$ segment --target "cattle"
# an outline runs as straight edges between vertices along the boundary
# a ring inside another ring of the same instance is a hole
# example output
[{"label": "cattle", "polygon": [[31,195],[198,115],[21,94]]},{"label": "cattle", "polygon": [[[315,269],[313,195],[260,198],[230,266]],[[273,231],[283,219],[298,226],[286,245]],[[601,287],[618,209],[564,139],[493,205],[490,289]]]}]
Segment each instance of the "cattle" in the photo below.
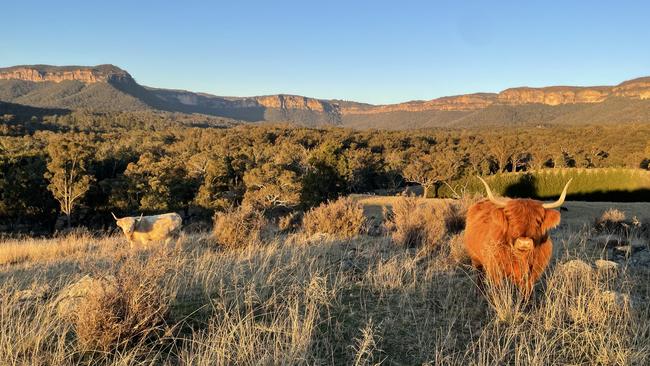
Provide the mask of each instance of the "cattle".
[{"label": "cattle", "polygon": [[506,278],[513,282],[528,299],[532,291],[533,287],[549,263],[553,246],[548,231],[560,224],[560,212],[554,209],[562,206],[564,202],[571,179],[566,183],[559,199],[552,203],[544,203],[531,199],[495,198],[487,182],[479,177],[486,189],[487,199],[476,203],[468,209],[464,245],[473,266],[482,272],[492,284],[498,285]]},{"label": "cattle", "polygon": [[140,243],[146,245],[151,242],[165,240],[169,239],[171,235],[179,231],[182,224],[182,218],[176,213],[169,213],[151,216],[129,217],[118,218],[112,213],[118,227],[122,229],[126,237],[131,244]]}]

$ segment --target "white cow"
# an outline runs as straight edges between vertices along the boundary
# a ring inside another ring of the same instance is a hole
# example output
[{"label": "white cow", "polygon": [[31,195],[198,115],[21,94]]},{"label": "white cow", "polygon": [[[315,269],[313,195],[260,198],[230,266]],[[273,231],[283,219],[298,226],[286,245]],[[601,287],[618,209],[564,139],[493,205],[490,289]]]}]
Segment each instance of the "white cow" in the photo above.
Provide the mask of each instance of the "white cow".
[{"label": "white cow", "polygon": [[118,218],[112,213],[118,227],[122,229],[126,237],[132,245],[138,242],[145,245],[151,242],[165,240],[169,239],[171,235],[179,231],[182,224],[182,218],[176,213],[168,213],[159,215],[134,217],[128,217]]}]

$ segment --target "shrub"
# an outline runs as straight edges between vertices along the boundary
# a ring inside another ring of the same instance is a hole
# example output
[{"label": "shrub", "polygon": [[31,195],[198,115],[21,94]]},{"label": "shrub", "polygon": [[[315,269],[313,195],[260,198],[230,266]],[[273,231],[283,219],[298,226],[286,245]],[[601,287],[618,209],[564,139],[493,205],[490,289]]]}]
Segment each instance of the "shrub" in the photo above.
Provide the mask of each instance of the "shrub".
[{"label": "shrub", "polygon": [[266,230],[268,230],[268,222],[261,211],[245,206],[240,206],[239,208],[228,210],[230,211],[216,213],[214,217],[214,226],[213,230],[215,238],[220,245],[227,248],[234,248],[246,246],[250,244],[259,243],[263,238]]},{"label": "shrub", "polygon": [[85,294],[76,307],[76,315],[74,321],[78,343],[83,350],[108,352],[139,341],[144,341],[149,336],[161,330],[176,290],[171,288],[166,281],[169,270],[168,261],[161,257],[154,257],[143,261],[131,256],[115,274],[96,281],[86,281]]},{"label": "shrub", "polygon": [[304,214],[302,211],[295,211],[283,216],[278,219],[278,228],[283,232],[292,232],[298,230],[301,224]]},{"label": "shrub", "polygon": [[364,214],[362,205],[348,197],[343,197],[334,202],[324,203],[319,206],[312,209],[305,214],[303,220],[303,226],[306,233],[310,235],[317,233],[323,233],[332,235],[339,238],[352,238],[364,232],[366,228],[366,218]]},{"label": "shrub", "polygon": [[639,237],[646,238],[650,237],[650,223],[645,219],[640,220],[639,218],[633,216],[631,220],[627,220],[625,213],[617,209],[611,208],[602,213],[601,216],[595,218],[594,225],[596,231],[605,235],[619,235],[626,238],[635,237]]},{"label": "shrub", "polygon": [[391,214],[388,215],[386,222],[387,230],[392,233],[393,240],[400,245],[408,247],[416,247],[424,245],[430,246],[434,246],[440,242],[447,233],[447,224],[452,225],[455,230],[458,225],[455,218],[451,218],[449,204],[439,201],[430,201],[415,197],[405,197],[396,201]]},{"label": "shrub", "polygon": [[619,223],[625,221],[626,217],[626,216],[624,212],[614,208],[611,208],[607,210],[603,212],[603,213],[598,220],[597,223],[601,224],[607,222]]}]

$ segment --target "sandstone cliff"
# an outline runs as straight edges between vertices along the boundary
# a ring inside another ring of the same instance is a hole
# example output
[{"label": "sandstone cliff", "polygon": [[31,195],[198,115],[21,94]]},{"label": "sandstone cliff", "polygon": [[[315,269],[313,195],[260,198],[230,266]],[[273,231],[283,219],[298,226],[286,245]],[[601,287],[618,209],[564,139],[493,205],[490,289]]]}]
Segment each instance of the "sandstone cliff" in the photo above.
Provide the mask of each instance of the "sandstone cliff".
[{"label": "sandstone cliff", "polygon": [[125,71],[113,65],[79,66],[24,65],[0,69],[0,101],[11,102],[37,107],[101,110],[130,110],[153,109],[187,113],[199,113],[253,122],[261,121],[286,122],[312,126],[321,125],[345,125],[357,127],[374,127],[387,126],[391,128],[478,125],[488,122],[514,124],[540,124],[559,119],[570,122],[579,120],[592,121],[597,117],[618,120],[646,121],[646,105],[650,98],[650,77],[629,80],[615,86],[577,87],[572,86],[532,87],[519,87],[507,89],[497,93],[480,93],[443,97],[430,100],[381,105],[374,105],[342,100],[326,100],[286,94],[245,97],[226,97],[180,90],[150,88],[141,86]]},{"label": "sandstone cliff", "polygon": [[113,81],[118,82],[132,80],[131,76],[127,72],[112,65],[101,65],[93,67],[75,66],[57,67],[45,65],[27,65],[5,68],[0,68],[0,80],[21,80],[35,82],[49,82],[76,81],[87,83],[109,82]]},{"label": "sandstone cliff", "polygon": [[396,104],[367,107],[368,106],[360,107],[353,106],[342,108],[341,110],[343,114],[373,114],[402,111],[411,112],[417,112],[430,110],[449,111],[475,110],[484,108],[494,103],[495,98],[495,94],[485,93],[472,94],[439,98],[428,101],[414,101]]},{"label": "sandstone cliff", "polygon": [[487,93],[480,93],[438,98],[428,101],[416,101],[387,105],[357,107],[353,105],[340,109],[344,115],[373,114],[392,112],[454,111],[471,111],[483,109],[489,106],[507,105],[511,106],[533,104],[540,104],[552,106],[571,104],[580,104],[601,103],[611,96],[623,97],[637,99],[650,99],[650,77],[645,77],[624,82],[616,86],[577,87],[567,86],[558,86],[537,88],[527,87],[520,87],[503,90],[497,94]]},{"label": "sandstone cliff", "polygon": [[611,87],[577,87],[559,86],[557,87],[533,88],[525,87],[506,89],[498,94],[497,101],[504,104],[527,104],[536,103],[550,105],[570,104],[581,103],[597,103],[601,102],[611,94]]},{"label": "sandstone cliff", "polygon": [[639,99],[650,99],[650,77],[645,77],[641,78],[635,79],[624,82],[613,88],[613,95],[617,96],[624,97]]}]

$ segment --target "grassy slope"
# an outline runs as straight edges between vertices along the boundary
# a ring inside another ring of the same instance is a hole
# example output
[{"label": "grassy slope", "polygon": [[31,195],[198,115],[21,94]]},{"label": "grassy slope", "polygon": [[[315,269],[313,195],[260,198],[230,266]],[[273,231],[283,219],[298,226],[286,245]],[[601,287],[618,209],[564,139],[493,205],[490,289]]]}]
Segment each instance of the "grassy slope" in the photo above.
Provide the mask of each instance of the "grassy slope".
[{"label": "grassy slope", "polygon": [[[301,233],[278,237],[266,245],[227,251],[215,250],[208,236],[194,235],[184,237],[174,248],[128,249],[121,237],[92,238],[84,234],[48,240],[30,239],[0,242],[0,364],[163,364],[167,362],[197,365],[230,364],[422,364],[598,364],[647,364],[650,325],[648,297],[650,274],[647,268],[630,268],[620,276],[599,276],[592,270],[559,264],[577,257],[592,261],[601,253],[588,238],[594,233],[568,225],[555,232],[555,256],[547,277],[543,280],[532,303],[524,306],[507,289],[490,293],[490,302],[476,292],[474,273],[439,253],[396,247],[388,237],[360,237],[342,242],[321,236],[307,237]],[[148,341],[138,342],[105,358],[100,354],[82,351],[75,340],[75,319],[63,317],[57,307],[57,293],[86,274],[96,277],[116,275],[120,267],[134,260],[142,273],[154,272],[161,262],[170,270],[161,282],[166,293],[174,293],[165,331]],[[593,221],[592,213],[609,206],[582,203],[569,209],[575,223]],[[617,305],[608,290],[629,294],[634,301]]]}]

